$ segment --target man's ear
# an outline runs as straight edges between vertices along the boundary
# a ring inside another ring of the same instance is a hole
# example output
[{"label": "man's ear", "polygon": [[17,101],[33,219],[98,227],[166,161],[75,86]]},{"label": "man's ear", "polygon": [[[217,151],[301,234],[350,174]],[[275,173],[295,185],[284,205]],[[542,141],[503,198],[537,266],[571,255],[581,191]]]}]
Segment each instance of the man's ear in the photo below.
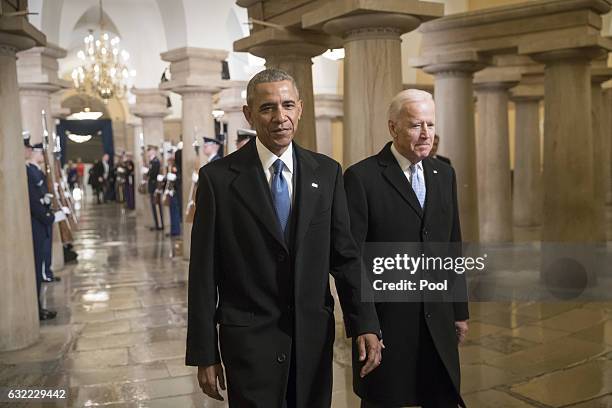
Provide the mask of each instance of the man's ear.
[{"label": "man's ear", "polygon": [[395,129],[395,124],[392,120],[388,120],[388,128],[391,135],[394,140],[397,136],[397,133]]},{"label": "man's ear", "polygon": [[301,120],[301,116],[303,111],[303,100],[300,99],[298,102],[299,110],[299,117]]},{"label": "man's ear", "polygon": [[247,105],[243,105],[243,108],[242,108],[245,118],[250,125],[253,126],[252,115],[252,113],[249,106]]}]

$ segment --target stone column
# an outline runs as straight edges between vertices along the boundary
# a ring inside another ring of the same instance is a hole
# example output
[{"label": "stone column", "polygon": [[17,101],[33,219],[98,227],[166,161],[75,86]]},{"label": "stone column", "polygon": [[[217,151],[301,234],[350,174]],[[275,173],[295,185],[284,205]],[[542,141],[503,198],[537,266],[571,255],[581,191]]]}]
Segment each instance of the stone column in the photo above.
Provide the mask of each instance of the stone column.
[{"label": "stone column", "polygon": [[224,111],[222,122],[227,124],[228,139],[226,144],[227,148],[226,155],[236,151],[237,129],[250,129],[251,127],[244,116],[242,109],[246,102],[246,82],[242,82],[234,81],[235,85],[222,90],[219,94],[219,98],[215,108]]},{"label": "stone column", "polygon": [[317,151],[330,157],[333,157],[332,123],[332,121],[343,117],[343,99],[341,95],[329,94],[320,94],[315,96],[315,112],[317,132]]},{"label": "stone column", "polygon": [[[612,78],[612,68],[608,68],[604,66],[591,67],[591,98],[592,104],[591,109],[593,133],[593,169],[595,188],[596,211],[600,213],[599,217],[605,221],[605,208],[607,192],[610,181],[611,166],[608,152],[610,152],[610,138],[611,136],[608,125],[610,118],[610,112],[604,110],[607,106],[602,88],[603,83]],[[602,240],[606,241],[606,230],[604,227],[602,233]]]},{"label": "stone column", "polygon": [[133,136],[133,142],[132,147],[133,151],[134,171],[135,204],[135,209],[137,217],[141,217],[150,212],[148,197],[146,194],[142,194],[138,192],[138,188],[142,180],[142,174],[141,169],[144,165],[143,158],[143,148],[147,148],[144,144],[144,136],[142,126],[140,122],[136,117],[128,125]]},{"label": "stone column", "polygon": [[474,56],[469,56],[464,60],[441,62],[430,61],[425,60],[415,61],[417,66],[422,67],[426,72],[435,75],[435,85],[434,96],[436,104],[436,131],[445,142],[445,149],[449,155],[456,173],[459,210],[463,240],[467,242],[479,242],[479,217],[476,168],[476,153],[473,84],[473,73],[483,68],[484,64]]},{"label": "stone column", "polygon": [[421,21],[417,16],[386,13],[373,13],[342,17],[325,23],[322,27],[325,31],[342,37],[345,49],[344,70],[344,92],[343,163],[349,166],[379,151],[391,138],[388,132],[388,107],[393,97],[402,90],[402,80],[401,35],[418,27]]},{"label": "stone column", "polygon": [[4,182],[0,184],[0,230],[0,251],[3,255],[0,272],[0,351],[13,350],[29,346],[38,339],[39,333],[38,307],[36,297],[36,282],[26,172],[23,160],[23,150],[21,116],[21,105],[17,103],[19,96],[16,62],[16,51],[44,44],[45,37],[22,17],[0,17],[0,27],[6,22],[10,22],[15,27],[10,32],[0,29],[0,107],[0,170]]},{"label": "stone column", "polygon": [[[166,103],[166,93],[156,88],[151,89],[136,89],[132,91],[136,96],[136,103],[132,110],[132,114],[142,119],[142,129],[145,154],[147,145],[154,145],[160,147],[160,159],[161,161],[162,146],[164,139],[164,126],[163,119],[169,112]],[[144,214],[148,214],[146,217],[153,226],[153,220],[149,202],[149,197],[147,192],[141,200]],[[162,159],[162,166],[164,165]]]},{"label": "stone column", "polygon": [[480,242],[493,243],[513,242],[509,141],[508,114],[508,89],[517,83],[503,80],[491,80],[486,78],[477,82],[476,87],[478,118],[477,165],[479,224]]},{"label": "stone column", "polygon": [[[51,96],[60,90],[70,88],[70,82],[58,78],[58,59],[63,58],[68,54],[65,50],[50,44],[44,47],[35,47],[18,53],[18,60],[17,64],[23,129],[29,131],[31,135],[31,144],[43,142],[43,131],[41,113],[44,109],[46,113],[47,128],[49,133],[49,144],[47,152],[51,170],[51,177],[54,183],[60,182],[55,179],[55,167],[53,151],[55,128],[55,121],[52,115],[52,109]],[[63,246],[57,222],[52,228],[52,269],[56,272],[64,267]]]},{"label": "stone column", "polygon": [[512,90],[512,100],[515,105],[515,156],[513,194],[513,217],[515,226],[524,227],[534,227],[541,225],[542,209],[542,187],[540,135],[540,102],[543,97],[543,89],[536,89],[519,85]]},{"label": "stone column", "polygon": [[372,0],[366,3],[358,2],[349,2],[330,9],[322,7],[307,13],[302,17],[302,27],[309,29],[319,29],[342,38],[345,51],[344,68],[344,90],[343,163],[348,166],[370,155],[377,153],[389,140],[387,111],[392,98],[403,89],[402,84],[401,35],[417,28],[423,21],[443,16],[444,5],[424,4],[420,1],[396,2]]},{"label": "stone column", "polygon": [[[606,135],[608,139],[612,138],[612,88],[604,88],[603,92],[604,98],[604,118],[606,118],[604,135]],[[606,199],[606,205],[612,205],[612,164],[610,170],[607,174]],[[610,141],[610,144],[606,159],[604,160],[612,161],[612,141]]]},{"label": "stone column", "polygon": [[142,119],[145,149],[147,145],[155,145],[161,148],[164,138],[164,132],[163,119],[169,112],[166,106],[166,93],[155,88],[150,89],[135,89],[132,91],[136,96],[137,100],[132,112],[136,116]]},{"label": "stone column", "polygon": [[[212,115],[213,106],[212,99],[213,94],[219,92],[225,85],[221,78],[222,61],[227,57],[227,51],[221,50],[194,48],[189,47],[172,50],[161,54],[162,60],[170,62],[171,81],[160,84],[160,88],[172,91],[182,95],[182,139],[183,143],[182,170],[183,178],[182,183],[183,215],[190,198],[192,179],[192,173],[204,163],[202,156],[196,157],[193,145],[195,141],[202,145],[202,136],[215,137],[214,119]],[[186,222],[183,216],[183,259],[189,259],[191,243],[191,224]]]},{"label": "stone column", "polygon": [[597,211],[593,161],[593,151],[594,143],[591,110],[591,59],[601,54],[600,48],[585,48],[579,49],[566,49],[532,54],[533,59],[545,63],[545,98],[544,155],[543,184],[544,188],[542,240],[546,242],[570,242],[585,243],[600,241],[604,231],[604,223],[601,212]]},{"label": "stone column", "polygon": [[314,112],[314,98],[312,74],[312,58],[321,54],[330,47],[330,41],[328,36],[319,33],[307,32],[303,30],[280,31],[275,28],[266,28],[253,33],[248,37],[239,40],[234,43],[234,51],[247,52],[265,59],[267,68],[276,68],[281,69],[292,75],[298,86],[300,97],[303,102],[303,110],[297,133],[294,140],[302,147],[316,151],[316,130]]}]

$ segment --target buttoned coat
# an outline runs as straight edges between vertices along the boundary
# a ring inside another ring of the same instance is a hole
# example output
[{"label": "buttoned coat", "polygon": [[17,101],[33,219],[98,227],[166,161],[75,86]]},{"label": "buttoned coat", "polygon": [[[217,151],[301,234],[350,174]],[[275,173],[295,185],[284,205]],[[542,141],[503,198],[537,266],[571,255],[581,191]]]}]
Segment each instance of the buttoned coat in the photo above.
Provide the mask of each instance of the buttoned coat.
[{"label": "buttoned coat", "polygon": [[[392,153],[390,142],[378,153],[346,169],[344,177],[353,235],[358,245],[370,242],[401,243],[438,243],[461,242],[461,232],[458,212],[456,182],[454,170],[444,162],[429,158],[422,160],[426,189],[425,205],[422,209],[410,184]],[[407,405],[417,397],[411,394],[405,384],[416,379],[419,374],[406,368],[413,367],[418,354],[420,337],[417,333],[422,313],[436,349],[458,394],[460,387],[460,373],[458,347],[454,322],[468,319],[467,303],[463,300],[456,302],[425,301],[421,304],[410,302],[385,302],[375,303],[385,346],[381,365],[371,374],[360,380],[358,375],[359,363],[354,359],[354,388],[356,393],[366,400],[398,406]],[[461,275],[455,284],[464,296],[465,280]]]},{"label": "buttoned coat", "polygon": [[294,230],[292,242],[288,243],[282,233],[272,204],[270,191],[256,148],[254,139],[241,149],[202,168],[199,173],[197,206],[194,219],[189,274],[187,351],[186,360],[187,365],[206,366],[222,361],[225,366],[230,407],[281,408],[285,399],[290,363],[294,363],[297,407],[308,408],[329,407],[331,403],[332,375],[332,348],[334,340],[334,301],[330,292],[329,273],[344,284],[340,296],[347,334],[352,337],[366,332],[378,333],[379,328],[372,303],[360,303],[358,249],[351,235],[341,168],[338,163],[323,155],[308,151],[293,143],[296,172],[292,210]]}]

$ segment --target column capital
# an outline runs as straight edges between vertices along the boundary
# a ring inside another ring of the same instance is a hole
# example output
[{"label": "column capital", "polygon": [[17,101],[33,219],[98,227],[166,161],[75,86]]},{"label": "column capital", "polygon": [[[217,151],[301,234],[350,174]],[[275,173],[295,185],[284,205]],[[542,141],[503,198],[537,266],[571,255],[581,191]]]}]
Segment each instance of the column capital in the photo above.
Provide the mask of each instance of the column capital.
[{"label": "column capital", "polygon": [[17,56],[18,58],[17,62],[18,80],[20,86],[30,83],[57,85],[58,89],[71,87],[71,82],[60,78],[58,75],[59,66],[58,59],[65,58],[67,54],[66,50],[55,45],[49,43],[45,46],[39,46],[18,52]]},{"label": "column capital", "polygon": [[132,92],[136,97],[136,103],[132,108],[132,113],[140,118],[157,117],[163,118],[169,114],[169,111],[167,107],[167,93],[156,88],[150,88],[148,89],[133,89]]},{"label": "column capital", "polygon": [[478,72],[474,75],[474,86],[475,90],[480,91],[493,90],[506,91],[519,83],[521,79],[521,74],[517,69],[510,67],[489,67],[491,68],[486,68]]},{"label": "column capital", "polygon": [[414,67],[423,69],[426,73],[442,77],[471,77],[476,72],[483,69],[492,62],[490,59],[481,55],[476,51],[472,50],[461,51],[427,55],[410,59],[410,63]]},{"label": "column capital", "polygon": [[514,102],[538,102],[544,98],[544,85],[542,84],[535,85],[534,83],[530,85],[521,83],[510,90],[510,100]]},{"label": "column capital", "polygon": [[610,49],[612,51],[612,39],[602,37],[598,35],[592,35],[588,36],[574,38],[559,38],[545,42],[541,41],[537,41],[520,45],[518,49],[519,54],[528,55],[535,61],[543,63],[547,63],[564,60],[585,61],[589,61],[604,57]]},{"label": "column capital", "polygon": [[312,58],[321,54],[328,48],[337,48],[341,46],[341,41],[337,38],[322,33],[312,32],[308,32],[301,30],[281,30],[274,28],[265,28],[252,33],[249,37],[243,38],[234,42],[234,51],[241,52],[247,52],[265,59],[272,57],[293,59],[298,58]]},{"label": "column capital", "polygon": [[333,119],[340,118],[344,116],[343,105],[343,96],[336,94],[315,94],[315,118],[326,118]]},{"label": "column capital", "polygon": [[612,79],[612,67],[592,67],[591,70],[591,80],[592,84],[598,84],[600,85],[608,80]]},{"label": "column capital", "polygon": [[222,90],[219,94],[219,98],[216,104],[217,108],[226,112],[240,112],[246,103],[246,95],[247,81],[234,81],[234,85]]},{"label": "column capital", "polygon": [[355,1],[347,2],[336,2],[326,7],[317,8],[307,13],[302,16],[302,27],[306,29],[313,29],[322,30],[331,34],[341,36],[348,40],[354,39],[399,37],[403,33],[411,31],[418,27],[422,21],[426,21],[443,16],[444,12],[444,5],[414,0],[373,0],[366,2]]},{"label": "column capital", "polygon": [[206,87],[210,89],[210,92],[215,92],[222,88],[222,62],[228,57],[228,52],[224,50],[199,48],[193,47],[182,47],[165,52],[160,54],[162,60],[170,62],[171,80],[160,84],[160,89],[174,91],[178,93],[175,89],[185,90],[184,88],[193,87]]}]

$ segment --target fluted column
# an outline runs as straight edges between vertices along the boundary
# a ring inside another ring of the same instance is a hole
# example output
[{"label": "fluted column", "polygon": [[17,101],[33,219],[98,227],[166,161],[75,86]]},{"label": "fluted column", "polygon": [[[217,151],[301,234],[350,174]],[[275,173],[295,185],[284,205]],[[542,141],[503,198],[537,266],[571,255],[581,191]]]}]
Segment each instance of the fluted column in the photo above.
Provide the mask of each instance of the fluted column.
[{"label": "fluted column", "polygon": [[542,209],[542,185],[540,135],[540,102],[543,97],[543,93],[535,92],[522,92],[516,87],[512,94],[512,100],[515,105],[515,139],[513,199],[513,213],[514,225],[521,227],[532,227],[541,225]]},{"label": "fluted column", "polygon": [[476,86],[478,121],[477,165],[479,224],[479,231],[480,241],[489,243],[512,242],[513,238],[509,143],[508,114],[508,89],[516,83],[500,81],[498,82],[479,82]]},{"label": "fluted column", "polygon": [[[608,152],[610,152],[610,140],[611,136],[608,125],[610,118],[610,112],[604,110],[607,106],[602,88],[603,83],[612,78],[612,68],[602,67],[591,67],[591,98],[592,104],[591,109],[593,133],[593,150],[594,154],[593,158],[595,190],[596,211],[600,213],[599,218],[605,220],[605,207],[607,191],[610,184],[610,180],[611,166]],[[604,228],[601,235],[602,240],[606,241],[606,229]]]},{"label": "fluted column", "polygon": [[226,154],[230,154],[236,150],[237,133],[238,129],[250,129],[251,127],[245,118],[242,109],[246,102],[246,82],[233,81],[233,85],[225,89],[220,92],[216,108],[224,112],[221,122],[227,124],[227,130],[228,136],[226,145],[227,149]]},{"label": "fluted column", "polygon": [[[171,50],[161,54],[162,60],[170,62],[171,81],[159,84],[161,89],[170,90],[182,96],[182,139],[183,143],[182,160],[182,191],[183,215],[190,199],[192,174],[201,165],[205,164],[201,157],[196,157],[193,145],[196,140],[201,146],[203,137],[215,137],[215,126],[212,114],[213,107],[212,96],[225,86],[221,78],[222,62],[227,57],[228,51],[187,47]],[[191,243],[191,224],[183,217],[183,259],[189,259]]]},{"label": "fluted column", "polygon": [[434,75],[435,79],[434,97],[436,106],[436,131],[444,141],[446,151],[452,152],[452,162],[456,173],[459,210],[463,240],[467,242],[477,242],[479,238],[479,213],[476,169],[477,171],[475,131],[473,83],[473,73],[483,68],[484,64],[477,61],[460,61],[444,63],[419,65],[427,72]]},{"label": "fluted column", "polygon": [[315,112],[317,131],[317,142],[318,152],[333,158],[332,121],[343,117],[343,99],[341,95],[331,94],[320,94],[315,96]]},{"label": "fluted column", "polygon": [[[54,184],[61,182],[55,179],[55,165],[53,151],[55,128],[55,121],[52,115],[51,95],[62,89],[67,89],[71,84],[67,81],[58,78],[58,59],[64,58],[67,54],[66,50],[53,45],[49,44],[44,47],[35,47],[19,53],[17,65],[23,128],[31,133],[31,143],[34,144],[43,142],[43,132],[41,112],[45,110],[47,127],[49,134],[47,154],[51,171],[51,177]],[[56,222],[52,227],[52,268],[55,273],[64,267],[63,245],[61,239],[59,226]]]},{"label": "fluted column", "polygon": [[[16,28],[9,33],[0,29],[0,107],[0,170],[4,182],[0,184],[0,230],[0,252],[3,256],[0,268],[0,351],[12,350],[26,347],[37,341],[39,334],[39,327],[34,258],[26,172],[23,157],[21,106],[17,103],[19,96],[16,62],[16,52],[44,43],[44,36],[23,18],[16,17],[11,19],[13,23],[20,22],[23,29]],[[0,17],[0,23],[4,23],[10,17]]]}]

